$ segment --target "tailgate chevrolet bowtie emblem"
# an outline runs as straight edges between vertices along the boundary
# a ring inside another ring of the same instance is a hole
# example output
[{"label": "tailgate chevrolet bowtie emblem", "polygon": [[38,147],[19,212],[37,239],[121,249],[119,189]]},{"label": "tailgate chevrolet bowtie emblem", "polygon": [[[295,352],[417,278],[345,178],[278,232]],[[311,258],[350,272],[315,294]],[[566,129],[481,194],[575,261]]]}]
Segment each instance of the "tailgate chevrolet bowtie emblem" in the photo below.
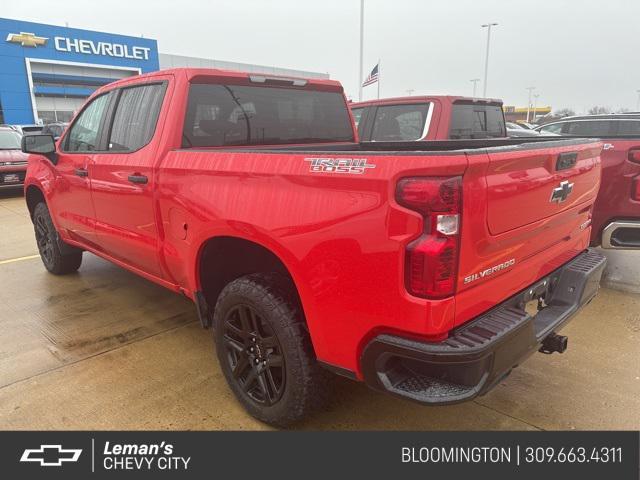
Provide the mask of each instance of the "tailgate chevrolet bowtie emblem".
[{"label": "tailgate chevrolet bowtie emblem", "polygon": [[10,33],[7,37],[6,41],[14,43],[20,43],[24,47],[31,47],[44,46],[49,38],[43,37],[39,37],[32,33],[24,32],[20,32],[20,34],[14,34]]},{"label": "tailgate chevrolet bowtie emblem", "polygon": [[572,192],[574,184],[567,181],[562,181],[559,187],[557,187],[553,190],[551,195],[550,202],[554,202],[561,203],[567,200],[568,197]]}]

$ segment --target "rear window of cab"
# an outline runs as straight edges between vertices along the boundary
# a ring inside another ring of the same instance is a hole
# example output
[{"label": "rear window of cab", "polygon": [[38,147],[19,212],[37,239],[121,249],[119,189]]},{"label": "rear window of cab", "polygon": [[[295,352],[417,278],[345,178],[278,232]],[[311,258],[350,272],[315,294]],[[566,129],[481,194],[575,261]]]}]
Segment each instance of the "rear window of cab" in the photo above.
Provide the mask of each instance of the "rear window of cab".
[{"label": "rear window of cab", "polygon": [[266,145],[340,142],[354,141],[353,125],[342,93],[300,89],[272,87],[211,84],[191,84],[183,133],[183,148],[204,147]]},{"label": "rear window of cab", "polygon": [[425,103],[413,104],[386,105],[377,107],[371,135],[371,140],[376,141],[414,141],[422,139],[426,134],[425,124],[432,104],[429,102]]},{"label": "rear window of cab", "polygon": [[503,111],[501,105],[471,102],[457,102],[453,104],[452,109],[449,138],[452,139],[471,139],[498,138],[506,136],[506,128]]}]

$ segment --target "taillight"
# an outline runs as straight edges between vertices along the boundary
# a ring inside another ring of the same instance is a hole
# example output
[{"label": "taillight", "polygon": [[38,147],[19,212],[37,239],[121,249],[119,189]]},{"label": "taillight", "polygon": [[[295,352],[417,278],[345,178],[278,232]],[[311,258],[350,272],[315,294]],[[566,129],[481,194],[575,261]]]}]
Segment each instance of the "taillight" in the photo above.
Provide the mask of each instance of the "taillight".
[{"label": "taillight", "polygon": [[406,249],[405,282],[407,290],[413,295],[428,298],[442,298],[452,295],[455,290],[459,251],[459,243],[462,177],[412,177],[403,179],[398,183],[396,191],[396,200],[403,206],[421,214],[424,220],[424,230],[421,236],[409,244]]},{"label": "taillight", "polygon": [[638,176],[633,179],[632,188],[632,199],[638,201],[640,201],[640,176]]},{"label": "taillight", "polygon": [[630,149],[628,153],[628,161],[636,163],[640,163],[640,149]]}]

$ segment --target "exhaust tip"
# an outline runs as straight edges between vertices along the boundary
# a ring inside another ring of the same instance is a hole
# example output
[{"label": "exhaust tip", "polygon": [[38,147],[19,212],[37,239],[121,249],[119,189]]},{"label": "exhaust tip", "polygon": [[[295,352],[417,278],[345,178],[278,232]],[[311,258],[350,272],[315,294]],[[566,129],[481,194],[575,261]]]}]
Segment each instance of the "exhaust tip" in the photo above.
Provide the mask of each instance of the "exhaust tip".
[{"label": "exhaust tip", "polygon": [[568,337],[566,336],[559,335],[553,332],[546,337],[545,337],[539,350],[539,352],[547,354],[551,354],[555,352],[562,353],[567,350],[568,342]]}]

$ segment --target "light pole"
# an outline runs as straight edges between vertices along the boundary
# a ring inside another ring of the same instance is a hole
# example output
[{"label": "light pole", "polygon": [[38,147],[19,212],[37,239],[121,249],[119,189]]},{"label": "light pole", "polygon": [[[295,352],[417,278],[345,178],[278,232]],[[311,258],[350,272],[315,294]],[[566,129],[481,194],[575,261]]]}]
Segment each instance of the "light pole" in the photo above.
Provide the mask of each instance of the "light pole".
[{"label": "light pole", "polygon": [[487,28],[487,39],[486,48],[485,63],[484,76],[483,93],[483,97],[486,98],[487,96],[487,84],[488,72],[489,58],[490,44],[491,28],[498,25],[498,23],[489,23],[481,25],[482,28]]},{"label": "light pole", "polygon": [[637,92],[638,96],[636,108],[636,111],[640,111],[640,89],[638,89]]},{"label": "light pole", "polygon": [[477,84],[480,80],[479,78],[475,78],[470,80],[473,84],[473,96],[475,99],[476,95],[477,89]]},{"label": "light pole", "polygon": [[359,87],[359,101],[362,101],[362,93],[363,89],[362,85],[363,81],[363,50],[364,28],[364,0],[361,0],[360,11],[360,42],[359,73],[358,81]]},{"label": "light pole", "polygon": [[539,95],[540,94],[535,94],[533,95],[534,99],[534,104],[533,113],[532,122],[535,122],[537,110],[537,102]]},{"label": "light pole", "polygon": [[529,123],[530,112],[532,100],[532,92],[536,87],[533,86],[525,88],[529,91],[528,99],[527,112],[526,122]]}]

